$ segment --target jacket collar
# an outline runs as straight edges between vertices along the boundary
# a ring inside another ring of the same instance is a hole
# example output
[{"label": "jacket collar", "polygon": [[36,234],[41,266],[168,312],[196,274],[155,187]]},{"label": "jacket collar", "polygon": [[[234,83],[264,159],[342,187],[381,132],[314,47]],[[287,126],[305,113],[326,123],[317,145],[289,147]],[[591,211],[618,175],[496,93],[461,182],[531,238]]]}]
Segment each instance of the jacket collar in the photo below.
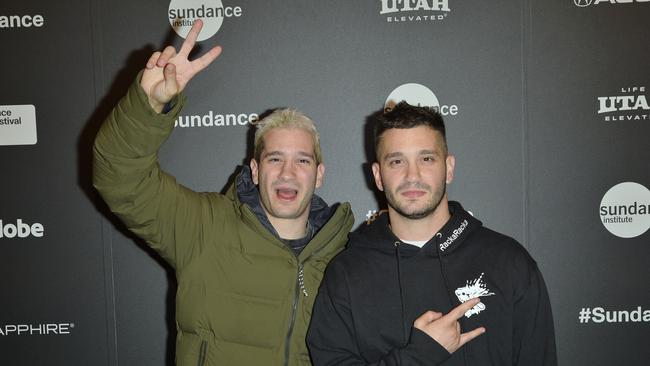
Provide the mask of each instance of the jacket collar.
[{"label": "jacket collar", "polygon": [[[248,206],[258,219],[263,226],[276,238],[280,238],[277,232],[270,222],[261,204],[260,200],[258,187],[254,184],[250,167],[244,165],[239,168],[240,171],[236,178],[234,183],[226,194],[240,203]],[[324,200],[314,193],[311,200],[309,218],[309,229],[310,239],[324,226],[335,211],[338,205],[328,206]]]}]

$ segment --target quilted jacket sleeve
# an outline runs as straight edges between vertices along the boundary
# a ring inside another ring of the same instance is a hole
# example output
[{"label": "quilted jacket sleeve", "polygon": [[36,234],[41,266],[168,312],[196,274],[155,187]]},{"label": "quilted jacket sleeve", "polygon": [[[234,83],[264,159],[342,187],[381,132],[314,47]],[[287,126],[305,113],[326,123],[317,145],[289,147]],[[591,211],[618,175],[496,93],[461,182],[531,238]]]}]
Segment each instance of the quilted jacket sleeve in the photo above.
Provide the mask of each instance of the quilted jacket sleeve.
[{"label": "quilted jacket sleeve", "polygon": [[124,97],[112,111],[101,127],[94,143],[93,170],[93,184],[111,209],[126,225],[129,229],[143,239],[175,268],[190,254],[199,238],[201,217],[210,214],[208,201],[205,195],[194,192],[176,182],[175,178],[161,170],[156,152],[174,129],[174,122],[184,103],[184,97],[179,95],[174,102],[174,106],[167,114],[158,114],[149,105],[146,95],[140,86],[138,77]]}]

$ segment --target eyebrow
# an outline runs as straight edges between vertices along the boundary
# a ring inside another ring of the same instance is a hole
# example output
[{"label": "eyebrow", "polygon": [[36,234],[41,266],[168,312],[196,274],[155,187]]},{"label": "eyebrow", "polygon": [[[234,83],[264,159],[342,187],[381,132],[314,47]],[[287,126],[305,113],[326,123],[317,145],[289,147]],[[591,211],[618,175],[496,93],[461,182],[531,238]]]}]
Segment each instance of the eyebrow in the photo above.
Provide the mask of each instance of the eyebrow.
[{"label": "eyebrow", "polygon": [[[404,153],[397,151],[399,152],[393,152],[388,154],[384,156],[382,160],[387,160],[398,157],[403,157]],[[418,151],[418,155],[420,156],[425,155],[433,155],[438,156],[439,152],[435,150],[424,149],[426,150],[422,150]]]},{"label": "eyebrow", "polygon": [[[284,156],[286,155],[283,151],[275,150],[277,151],[272,151],[264,153],[261,158],[265,158],[271,156]],[[314,154],[302,151],[298,151],[297,155],[303,157],[307,157],[311,159],[315,159]]]},{"label": "eyebrow", "polygon": [[422,150],[418,152],[418,155],[438,155],[439,153],[439,151],[435,150]]}]

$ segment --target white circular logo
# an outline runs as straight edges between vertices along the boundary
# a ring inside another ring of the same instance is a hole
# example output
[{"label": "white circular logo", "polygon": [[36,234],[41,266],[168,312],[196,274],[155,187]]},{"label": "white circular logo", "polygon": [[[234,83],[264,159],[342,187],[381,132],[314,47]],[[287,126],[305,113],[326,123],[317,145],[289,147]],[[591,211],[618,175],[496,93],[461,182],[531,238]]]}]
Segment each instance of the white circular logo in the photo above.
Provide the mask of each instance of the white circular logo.
[{"label": "white circular logo", "polygon": [[579,7],[586,7],[591,5],[593,0],[574,0],[574,4]]},{"label": "white circular logo", "polygon": [[170,24],[174,30],[180,37],[185,38],[196,19],[201,19],[203,22],[203,27],[196,41],[202,41],[211,37],[216,34],[222,25],[224,18],[224,8],[221,0],[172,0],[169,5],[168,16]]},{"label": "white circular logo", "polygon": [[618,237],[627,238],[631,238],[639,236],[646,232],[650,227],[650,191],[644,186],[640,184],[632,182],[624,182],[616,185],[609,189],[604,196],[601,202],[599,212],[601,221],[607,230]]},{"label": "white circular logo", "polygon": [[393,90],[388,97],[385,103],[385,107],[393,106],[402,101],[404,101],[413,106],[425,106],[439,109],[440,105],[439,100],[431,90],[425,86],[415,83],[408,83],[400,86]]}]

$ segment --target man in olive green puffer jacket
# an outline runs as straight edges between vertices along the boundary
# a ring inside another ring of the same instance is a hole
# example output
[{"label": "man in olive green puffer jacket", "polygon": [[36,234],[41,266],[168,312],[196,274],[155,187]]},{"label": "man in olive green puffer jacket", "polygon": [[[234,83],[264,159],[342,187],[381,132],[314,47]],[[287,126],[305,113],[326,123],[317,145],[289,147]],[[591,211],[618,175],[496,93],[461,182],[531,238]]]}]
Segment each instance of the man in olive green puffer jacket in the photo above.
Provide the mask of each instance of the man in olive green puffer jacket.
[{"label": "man in olive green puffer jacket", "polygon": [[94,145],[94,184],[113,212],[119,216],[132,231],[141,237],[175,268],[178,284],[176,303],[176,363],[180,366],[213,365],[311,365],[305,339],[314,300],[327,263],[343,248],[354,219],[348,203],[327,206],[313,191],[321,185],[324,172],[317,133],[311,120],[295,110],[278,110],[259,122],[255,137],[255,154],[248,167],[244,167],[226,194],[194,192],[178,183],[159,167],[157,151],[170,134],[185,100],[181,92],[190,79],[214,60],[221,53],[218,46],[191,63],[187,58],[201,29],[201,22],[197,20],[178,53],[171,47],[152,55],[145,69],[101,127]]}]

